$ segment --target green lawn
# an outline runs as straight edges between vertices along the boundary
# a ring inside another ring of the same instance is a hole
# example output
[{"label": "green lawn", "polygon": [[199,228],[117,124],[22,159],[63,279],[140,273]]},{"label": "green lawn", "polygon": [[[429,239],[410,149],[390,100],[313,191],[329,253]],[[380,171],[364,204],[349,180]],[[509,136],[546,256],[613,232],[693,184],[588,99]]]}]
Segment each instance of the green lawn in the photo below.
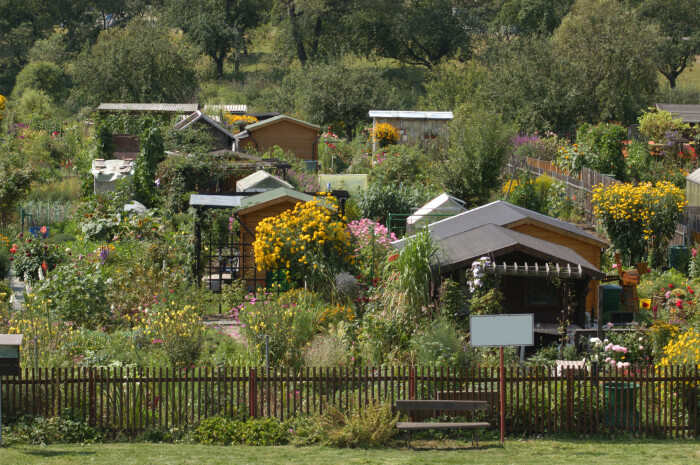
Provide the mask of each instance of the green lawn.
[{"label": "green lawn", "polygon": [[305,465],[324,464],[496,464],[531,464],[544,465],[567,464],[606,465],[632,464],[639,465],[700,463],[700,444],[696,441],[631,441],[589,440],[510,440],[503,446],[493,441],[484,441],[478,451],[462,442],[442,441],[434,443],[414,441],[414,451],[398,447],[383,449],[337,449],[321,447],[298,447],[288,446],[266,447],[234,446],[228,447],[139,443],[101,444],[96,445],[12,446],[0,449],[0,463],[17,465],[30,464],[75,464],[96,463],[101,465],[162,464],[191,464],[195,465],[214,464],[301,464]]}]

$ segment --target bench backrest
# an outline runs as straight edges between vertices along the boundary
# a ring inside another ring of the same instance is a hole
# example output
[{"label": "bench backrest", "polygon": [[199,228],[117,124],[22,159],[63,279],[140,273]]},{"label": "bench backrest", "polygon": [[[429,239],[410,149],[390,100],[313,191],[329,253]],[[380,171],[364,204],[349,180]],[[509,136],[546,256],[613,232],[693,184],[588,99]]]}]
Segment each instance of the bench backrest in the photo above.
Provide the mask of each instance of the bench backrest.
[{"label": "bench backrest", "polygon": [[425,410],[438,410],[461,411],[469,411],[488,410],[488,401],[458,400],[396,400],[396,408],[401,411],[410,410],[418,411]]}]

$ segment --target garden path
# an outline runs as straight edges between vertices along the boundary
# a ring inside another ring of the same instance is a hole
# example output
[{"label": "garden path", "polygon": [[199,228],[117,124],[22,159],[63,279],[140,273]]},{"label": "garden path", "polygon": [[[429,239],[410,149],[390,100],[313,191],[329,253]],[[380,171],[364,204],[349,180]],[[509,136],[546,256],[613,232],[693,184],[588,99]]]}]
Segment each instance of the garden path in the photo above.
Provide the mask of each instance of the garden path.
[{"label": "garden path", "polygon": [[239,323],[233,321],[229,319],[218,319],[220,320],[206,319],[205,324],[214,328],[233,338],[237,342],[245,344],[247,342],[245,336],[241,334],[240,329]]},{"label": "garden path", "polygon": [[24,285],[15,274],[14,268],[12,267],[10,275],[10,286],[14,294],[13,309],[18,311],[21,310],[24,304]]}]

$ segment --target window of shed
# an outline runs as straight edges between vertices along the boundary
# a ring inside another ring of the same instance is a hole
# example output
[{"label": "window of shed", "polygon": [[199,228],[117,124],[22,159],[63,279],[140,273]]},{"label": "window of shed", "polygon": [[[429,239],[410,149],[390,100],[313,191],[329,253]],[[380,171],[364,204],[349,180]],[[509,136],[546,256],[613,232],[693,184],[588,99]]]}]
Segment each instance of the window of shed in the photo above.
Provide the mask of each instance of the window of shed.
[{"label": "window of shed", "polygon": [[527,277],[524,284],[526,305],[529,307],[549,308],[558,307],[560,303],[560,291],[550,280],[541,278]]}]

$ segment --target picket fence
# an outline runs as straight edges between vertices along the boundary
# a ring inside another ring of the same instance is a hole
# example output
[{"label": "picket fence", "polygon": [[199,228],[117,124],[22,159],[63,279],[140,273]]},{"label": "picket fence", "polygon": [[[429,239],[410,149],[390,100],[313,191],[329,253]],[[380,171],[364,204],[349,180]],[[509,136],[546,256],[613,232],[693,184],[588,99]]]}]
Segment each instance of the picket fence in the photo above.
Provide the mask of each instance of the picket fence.
[{"label": "picket fence", "polygon": [[[147,429],[195,426],[206,417],[244,412],[253,417],[272,417],[283,420],[296,415],[322,414],[332,407],[342,410],[350,410],[374,401],[394,403],[397,399],[435,399],[488,400],[489,410],[477,415],[499,428],[499,386],[498,369],[493,367],[446,368],[402,366],[398,367],[264,368],[113,368],[24,369],[20,377],[2,379],[2,410],[5,421],[12,421],[24,415],[56,416],[67,410],[83,420],[112,434],[136,434]],[[698,399],[700,376],[697,369],[682,367],[615,369],[607,366],[592,371],[589,367],[560,370],[554,367],[506,367],[506,431],[512,435],[535,435],[565,433],[574,435],[611,434],[622,431],[660,437],[697,437],[700,418]]]}]

